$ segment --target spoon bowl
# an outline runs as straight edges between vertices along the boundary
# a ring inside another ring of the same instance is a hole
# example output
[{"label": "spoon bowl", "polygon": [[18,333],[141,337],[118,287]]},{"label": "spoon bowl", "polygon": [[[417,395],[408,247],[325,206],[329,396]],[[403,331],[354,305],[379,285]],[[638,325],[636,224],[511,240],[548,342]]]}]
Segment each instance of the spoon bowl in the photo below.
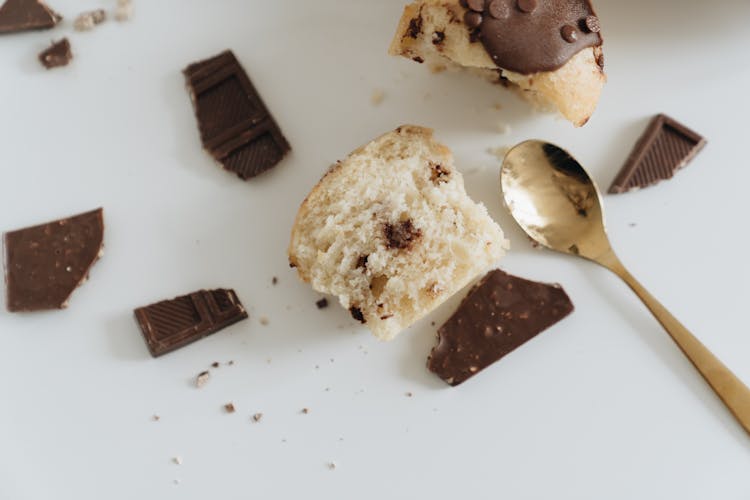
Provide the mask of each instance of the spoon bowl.
[{"label": "spoon bowl", "polygon": [[606,233],[601,195],[595,183],[580,164],[566,151],[552,144],[532,139],[517,145],[508,152],[501,168],[501,185],[505,202],[513,217],[528,236],[538,243],[555,251],[582,257],[598,263],[618,275],[639,297],[732,413],[745,430],[750,434],[750,390],[717,358],[695,337],[629,273],[614,253]]}]

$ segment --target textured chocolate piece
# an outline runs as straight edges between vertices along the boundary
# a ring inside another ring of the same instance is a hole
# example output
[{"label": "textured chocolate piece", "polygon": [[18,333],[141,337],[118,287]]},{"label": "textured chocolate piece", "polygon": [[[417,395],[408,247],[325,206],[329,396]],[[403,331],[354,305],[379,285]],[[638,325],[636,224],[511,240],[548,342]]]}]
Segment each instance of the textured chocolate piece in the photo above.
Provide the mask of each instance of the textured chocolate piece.
[{"label": "textured chocolate piece", "polygon": [[189,65],[183,72],[193,101],[203,146],[226,169],[234,173],[244,180],[254,177],[278,164],[290,150],[290,146],[243,69],[231,51],[225,51],[215,57]]},{"label": "textured chocolate piece", "polygon": [[432,351],[428,363],[429,370],[435,373],[450,385],[458,385],[520,346],[573,311],[573,306],[564,290],[559,286],[530,281],[510,275],[500,270],[492,270],[472,289],[454,314],[438,331],[439,343]]},{"label": "textured chocolate piece", "polygon": [[461,3],[468,9],[463,18],[469,29],[477,31],[471,36],[471,41],[481,41],[490,57],[498,67],[526,75],[539,72],[552,71],[558,69],[583,49],[602,45],[599,22],[589,0],[485,0]]},{"label": "textured chocolate piece", "polygon": [[136,309],[135,316],[152,356],[158,357],[203,338],[248,317],[247,313],[233,290],[218,289],[210,291],[203,290]]},{"label": "textured chocolate piece", "polygon": [[70,44],[67,38],[64,38],[57,42],[53,42],[51,46],[39,54],[39,59],[41,63],[45,68],[49,69],[57,67],[66,66],[73,57]]},{"label": "textured chocolate piece", "polygon": [[90,269],[102,252],[104,226],[103,221],[103,209],[96,210],[71,217],[6,233],[4,237],[7,294],[6,301],[7,309],[12,312],[33,311],[64,308],[73,291],[87,279]]},{"label": "textured chocolate piece", "polygon": [[705,138],[670,117],[663,114],[659,114],[653,118],[646,130],[636,143],[628,158],[610,187],[608,193],[613,194],[623,193],[635,189],[644,188],[673,177],[675,172],[686,166],[703,148],[707,142]]},{"label": "textured chocolate piece", "polygon": [[0,34],[33,30],[51,29],[63,18],[44,4],[41,0],[6,0],[0,9]]}]

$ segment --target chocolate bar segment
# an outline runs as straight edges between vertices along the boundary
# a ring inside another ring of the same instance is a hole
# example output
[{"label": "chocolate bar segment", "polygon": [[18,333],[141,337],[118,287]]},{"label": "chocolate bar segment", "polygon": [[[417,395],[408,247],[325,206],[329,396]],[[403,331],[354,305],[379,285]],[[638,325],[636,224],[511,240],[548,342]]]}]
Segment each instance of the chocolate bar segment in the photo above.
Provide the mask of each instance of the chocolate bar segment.
[{"label": "chocolate bar segment", "polygon": [[39,61],[48,69],[64,66],[68,64],[73,57],[70,44],[67,38],[63,38],[62,40],[55,42],[48,48],[39,54]]},{"label": "chocolate bar segment", "polygon": [[203,290],[136,309],[135,316],[152,357],[157,357],[201,339],[248,317],[248,314],[233,290],[219,289],[209,291]]},{"label": "chocolate bar segment", "polygon": [[245,180],[256,176],[278,164],[291,148],[245,72],[231,51],[226,51],[214,57],[190,65],[183,71],[193,103],[203,146],[224,168]]},{"label": "chocolate bar segment", "polygon": [[75,289],[88,278],[89,270],[102,253],[104,226],[102,208],[80,215],[6,233],[4,237],[6,272],[5,278],[7,290],[6,305],[9,312],[25,312],[65,308],[68,300]]},{"label": "chocolate bar segment", "polygon": [[449,384],[455,386],[465,381],[562,319],[573,311],[573,305],[561,286],[534,282],[510,275],[500,270],[492,270],[472,289],[456,311],[438,331],[439,343],[432,351],[428,361],[428,368]]},{"label": "chocolate bar segment", "polygon": [[63,17],[58,14],[45,5],[41,0],[6,0],[4,4],[0,7],[0,34],[33,30],[52,29]]},{"label": "chocolate bar segment", "polygon": [[665,114],[660,114],[653,118],[646,130],[636,143],[625,164],[622,168],[609,189],[610,194],[624,193],[636,189],[647,187],[673,177],[675,172],[686,166],[703,148],[707,142],[705,138]]}]

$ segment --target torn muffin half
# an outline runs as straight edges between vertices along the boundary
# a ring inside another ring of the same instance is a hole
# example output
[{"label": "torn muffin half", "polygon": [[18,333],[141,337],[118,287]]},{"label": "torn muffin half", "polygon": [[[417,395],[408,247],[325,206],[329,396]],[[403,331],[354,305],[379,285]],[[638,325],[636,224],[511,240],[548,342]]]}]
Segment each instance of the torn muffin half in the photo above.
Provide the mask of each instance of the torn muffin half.
[{"label": "torn muffin half", "polygon": [[296,268],[302,280],[311,283],[315,290],[336,296],[353,318],[363,323],[380,339],[389,340],[431,311],[502,257],[508,245],[499,226],[489,216],[485,207],[469,198],[464,188],[462,175],[456,170],[450,149],[432,140],[432,130],[416,126],[403,126],[376,139],[355,151],[346,159],[333,165],[302,203],[292,230],[289,252],[290,265]]}]

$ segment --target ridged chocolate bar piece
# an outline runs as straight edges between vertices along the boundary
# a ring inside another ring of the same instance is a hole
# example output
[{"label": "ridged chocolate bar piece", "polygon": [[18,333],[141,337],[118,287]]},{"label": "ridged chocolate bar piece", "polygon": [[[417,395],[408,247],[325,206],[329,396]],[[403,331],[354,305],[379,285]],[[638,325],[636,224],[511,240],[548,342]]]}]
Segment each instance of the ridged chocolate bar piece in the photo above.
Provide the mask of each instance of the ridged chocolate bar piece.
[{"label": "ridged chocolate bar piece", "polygon": [[61,16],[48,7],[41,0],[6,0],[4,4],[0,7],[0,34],[33,30],[51,29],[63,18]]},{"label": "ridged chocolate bar piece", "polygon": [[573,305],[561,286],[534,282],[510,275],[500,270],[493,270],[474,286],[457,310],[438,331],[439,343],[432,351],[428,361],[428,368],[450,385],[458,385],[506,355],[565,317],[573,311]]},{"label": "ridged chocolate bar piece", "polygon": [[192,98],[203,146],[226,169],[234,173],[244,180],[254,177],[278,164],[290,150],[290,146],[245,72],[231,51],[225,51],[215,57],[189,65],[183,72]]},{"label": "ridged chocolate bar piece", "polygon": [[104,226],[102,208],[71,217],[6,233],[4,237],[7,297],[6,301],[7,309],[12,312],[33,311],[65,308],[68,300],[75,289],[88,278],[90,269],[99,257],[102,251]]},{"label": "ridged chocolate bar piece", "polygon": [[705,138],[665,114],[660,114],[653,118],[646,130],[636,143],[625,164],[622,168],[609,189],[610,194],[624,193],[634,189],[644,188],[673,177],[675,172],[686,166],[701,150],[706,144]]},{"label": "ridged chocolate bar piece", "polygon": [[233,290],[219,289],[210,291],[203,290],[136,309],[135,316],[152,356],[157,357],[201,339],[248,317],[247,312]]},{"label": "ridged chocolate bar piece", "polygon": [[41,63],[45,68],[50,69],[67,65],[73,57],[70,44],[67,38],[63,38],[62,40],[51,43],[53,44],[39,54],[39,59]]}]

